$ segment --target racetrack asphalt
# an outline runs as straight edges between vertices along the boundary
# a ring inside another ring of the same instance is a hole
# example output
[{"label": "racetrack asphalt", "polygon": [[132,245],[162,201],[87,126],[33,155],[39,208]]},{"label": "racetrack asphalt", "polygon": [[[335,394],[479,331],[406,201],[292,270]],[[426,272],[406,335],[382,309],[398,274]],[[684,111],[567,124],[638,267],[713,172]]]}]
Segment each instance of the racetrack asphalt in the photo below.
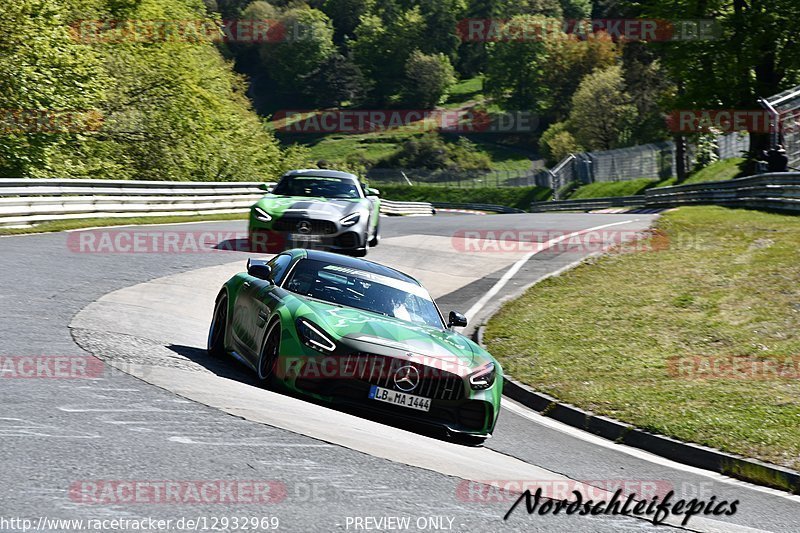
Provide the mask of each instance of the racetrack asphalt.
[{"label": "racetrack asphalt", "polygon": [[[163,380],[158,387],[108,367],[100,379],[2,379],[0,390],[0,460],[4,466],[0,498],[0,517],[120,518],[127,517],[278,516],[283,531],[354,530],[347,517],[442,516],[453,518],[453,531],[612,531],[655,528],[644,520],[606,516],[527,516],[520,508],[504,523],[509,501],[486,503],[471,501],[458,491],[468,477],[456,464],[432,465],[417,459],[414,446],[425,442],[426,461],[454,461],[452,444],[339,412],[330,415],[353,423],[362,433],[337,435],[324,407],[286,397],[281,406],[302,409],[309,424],[289,430],[270,424],[269,413],[226,412],[185,398],[193,394],[212,394],[214,390],[192,391],[188,378],[177,396]],[[248,253],[223,251],[196,254],[80,253],[68,247],[75,235],[60,233],[0,238],[0,264],[4,273],[0,290],[0,327],[3,356],[82,355],[68,327],[85,307],[98,309],[106,295],[118,291],[130,298],[171,276],[189,282],[182,301],[141,300],[140,313],[122,313],[111,305],[93,318],[105,320],[106,330],[73,323],[75,338],[102,358],[172,357],[175,367],[202,360],[201,346],[187,316],[210,314],[210,309],[195,310],[191,280],[205,272],[227,273],[235,260],[243,265]],[[699,525],[696,530],[732,530],[733,525],[772,531],[797,531],[798,498],[690,469],[583,436],[514,407],[503,411],[495,434],[482,449],[466,449],[464,454],[513,468],[516,460],[529,470],[600,486],[607,480],[626,480],[634,487],[653,482],[675,488],[678,496],[740,500],[739,513]],[[382,220],[384,242],[369,257],[417,275],[437,298],[443,311],[470,309],[526,252],[460,252],[453,236],[464,230],[577,230],[636,219],[620,228],[644,229],[652,218],[647,215],[541,214],[481,216],[461,215]],[[69,488],[82,480],[219,480],[273,480],[285,486],[286,497],[274,505],[145,503],[83,504],[70,497]],[[497,295],[497,300],[548,273],[574,262],[584,250],[534,254]],[[234,362],[206,373],[236,385],[244,396],[271,392],[251,389],[251,378]],[[244,231],[243,221],[156,227],[160,231]],[[407,456],[380,454],[383,439],[402,436],[408,444]],[[156,323],[159,335],[135,329],[137,319]],[[123,332],[109,333],[108,323]],[[175,317],[156,314],[158,307]],[[218,289],[202,286],[198,293]],[[167,342],[174,346],[164,357]]]}]

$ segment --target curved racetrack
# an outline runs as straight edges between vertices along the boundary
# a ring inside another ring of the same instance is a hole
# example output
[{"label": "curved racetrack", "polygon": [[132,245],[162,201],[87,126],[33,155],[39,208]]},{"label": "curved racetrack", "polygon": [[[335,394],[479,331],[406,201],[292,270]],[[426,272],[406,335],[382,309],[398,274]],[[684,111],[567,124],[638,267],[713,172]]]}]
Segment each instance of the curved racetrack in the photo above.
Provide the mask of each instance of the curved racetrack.
[{"label": "curved racetrack", "polygon": [[[244,266],[248,253],[229,251],[190,254],[148,253],[82,253],[74,248],[75,234],[62,233],[0,238],[3,277],[0,295],[4,355],[78,355],[88,351],[108,365],[101,378],[77,380],[13,379],[0,380],[3,484],[0,488],[3,516],[90,518],[220,516],[278,516],[284,531],[352,531],[355,517],[410,516],[412,528],[419,517],[443,517],[454,531],[618,531],[656,528],[646,520],[609,516],[528,516],[521,507],[506,522],[502,518],[512,502],[501,498],[481,498],[478,482],[517,480],[545,482],[596,496],[615,482],[636,492],[652,486],[675,490],[677,497],[741,501],[735,516],[691,518],[689,531],[799,531],[800,498],[691,468],[576,431],[505,400],[495,436],[482,447],[466,447],[380,419],[362,417],[255,387],[250,374],[234,361],[210,360],[203,349],[214,298],[222,282]],[[582,258],[589,250],[560,250],[531,254],[529,249],[464,251],[463,232],[508,230],[576,232],[604,226],[625,232],[648,227],[652,214],[533,214],[492,216],[459,215],[382,220],[383,242],[368,256],[420,278],[444,310],[468,311],[478,320],[519,289]],[[70,497],[69,488],[81,480],[257,480],[278,482],[286,495],[270,505],[193,505],[122,503],[86,505]],[[244,231],[243,221],[150,227],[154,231]]]}]

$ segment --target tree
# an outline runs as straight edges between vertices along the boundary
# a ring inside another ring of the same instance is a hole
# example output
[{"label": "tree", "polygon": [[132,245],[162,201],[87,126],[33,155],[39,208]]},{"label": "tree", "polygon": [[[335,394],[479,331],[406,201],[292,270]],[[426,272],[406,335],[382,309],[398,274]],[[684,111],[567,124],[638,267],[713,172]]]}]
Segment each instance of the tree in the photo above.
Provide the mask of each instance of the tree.
[{"label": "tree", "polygon": [[661,106],[676,91],[675,83],[671,81],[664,69],[661,61],[645,43],[639,42],[632,42],[624,44],[622,56],[622,64],[626,90],[637,110],[637,119],[632,129],[633,141],[637,144],[641,144],[664,140],[669,137]]},{"label": "tree", "polygon": [[580,146],[570,131],[566,122],[555,122],[541,135],[539,142],[539,148],[541,153],[546,159],[549,165],[555,165],[569,154],[583,151],[583,147]]},{"label": "tree", "polygon": [[615,64],[619,56],[619,48],[605,32],[598,32],[582,38],[558,32],[545,41],[545,53],[543,59],[543,74],[540,82],[547,90],[546,114],[557,120],[563,120],[568,115],[572,96],[583,78],[596,69],[603,69]]},{"label": "tree", "polygon": [[77,42],[64,22],[68,14],[57,0],[17,0],[0,3],[0,18],[6,27],[0,35],[0,108],[4,116],[0,117],[0,177],[29,177],[38,172],[46,173],[52,169],[52,153],[69,147],[80,141],[81,133],[65,125],[41,125],[33,116],[44,117],[54,113],[64,117],[98,108],[102,103],[107,80],[102,71],[102,60],[90,47]]},{"label": "tree", "polygon": [[420,50],[428,54],[443,53],[451,62],[457,60],[457,52],[460,42],[457,32],[459,21],[464,17],[465,9],[463,0],[438,0],[429,2],[420,2],[421,14],[425,23],[424,38],[419,44]]},{"label": "tree", "polygon": [[421,39],[424,26],[419,9],[415,8],[398,13],[394,19],[386,23],[380,16],[370,14],[363,17],[356,31],[356,38],[351,44],[354,59],[361,69],[374,84],[371,93],[372,100],[378,105],[387,105],[403,86],[406,62],[412,51],[416,49]]},{"label": "tree", "polygon": [[530,16],[540,15],[546,17],[561,18],[563,14],[561,3],[557,0],[497,0],[495,6],[495,11],[494,16],[502,18],[513,17],[521,15]]},{"label": "tree", "polygon": [[[658,0],[626,0],[623,4],[637,16],[666,19],[677,12],[687,19],[714,19],[714,32],[705,40],[681,39],[683,26],[676,24],[676,38],[669,42],[648,44],[660,55],[663,65],[671,78],[681,82],[681,89],[667,105],[669,109],[698,109],[711,108],[758,109],[757,97],[769,96],[800,83],[800,43],[797,39],[796,21],[800,18],[800,4],[795,0],[718,0],[710,2],[703,0],[680,0],[666,4]],[[750,146],[752,161],[765,148],[769,138],[763,134],[751,133]]]},{"label": "tree", "polygon": [[371,0],[325,0],[320,9],[332,20],[334,28],[334,41],[338,44],[344,44],[347,38],[353,36],[356,28],[358,27],[361,17],[369,12],[371,5]]},{"label": "tree", "polygon": [[338,107],[344,104],[356,106],[362,103],[369,89],[369,84],[358,66],[349,59],[338,53],[334,53],[325,61],[309,74],[300,78],[300,85],[304,95],[317,106],[324,107]]},{"label": "tree", "polygon": [[279,18],[280,10],[276,6],[264,0],[256,0],[248,5],[242,12],[241,16],[239,18],[243,20],[271,20]]},{"label": "tree", "polygon": [[529,39],[525,37],[530,28],[534,28],[544,24],[551,24],[550,20],[542,17],[516,16],[510,20],[503,30],[508,39],[488,44],[488,62],[485,85],[490,96],[500,101],[505,108],[516,110],[545,110],[549,91],[542,81],[545,75],[544,68],[546,57],[546,44],[540,39]]},{"label": "tree", "polygon": [[333,28],[330,19],[321,11],[305,7],[301,7],[285,12],[279,20],[286,30],[285,40],[278,43],[268,43],[262,46],[261,51],[262,58],[271,78],[275,80],[284,92],[296,92],[299,80],[310,73],[328,59],[336,50],[333,41]]},{"label": "tree", "polygon": [[629,139],[631,126],[636,116],[636,110],[624,89],[624,83],[620,66],[612,66],[588,75],[580,84],[572,99],[572,109],[570,113],[569,122],[576,140],[588,150],[607,150],[623,146]]},{"label": "tree", "polygon": [[592,11],[592,4],[591,0],[561,0],[560,4],[561,4],[564,19],[587,19],[591,17]]},{"label": "tree", "polygon": [[447,57],[443,53],[428,55],[416,49],[407,60],[405,70],[406,78],[405,89],[406,101],[411,104],[425,108],[432,108],[446,97],[450,88],[455,82],[454,70]]}]

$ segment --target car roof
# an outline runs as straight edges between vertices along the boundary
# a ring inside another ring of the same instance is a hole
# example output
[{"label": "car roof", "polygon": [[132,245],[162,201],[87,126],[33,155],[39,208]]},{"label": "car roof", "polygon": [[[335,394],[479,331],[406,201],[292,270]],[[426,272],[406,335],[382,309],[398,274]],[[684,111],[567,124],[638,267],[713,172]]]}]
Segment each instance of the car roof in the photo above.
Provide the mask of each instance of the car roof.
[{"label": "car roof", "polygon": [[310,176],[325,177],[348,178],[358,181],[360,179],[355,175],[347,172],[325,169],[298,169],[294,170],[291,170],[285,173],[284,176],[301,176],[305,175]]},{"label": "car roof", "polygon": [[365,271],[422,286],[417,280],[410,276],[392,268],[370,261],[335,253],[318,250],[303,250],[307,258],[321,261],[346,267]]}]

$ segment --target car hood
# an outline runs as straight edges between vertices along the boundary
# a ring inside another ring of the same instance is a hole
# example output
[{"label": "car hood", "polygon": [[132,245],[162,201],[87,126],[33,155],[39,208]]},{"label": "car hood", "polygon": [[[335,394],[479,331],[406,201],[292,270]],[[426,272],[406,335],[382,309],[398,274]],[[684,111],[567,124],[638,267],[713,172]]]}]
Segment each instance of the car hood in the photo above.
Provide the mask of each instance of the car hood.
[{"label": "car hood", "polygon": [[360,199],[335,199],[320,197],[308,197],[267,195],[254,204],[274,217],[280,217],[287,215],[303,218],[320,219],[333,219],[337,220],[346,215],[358,210],[368,200]]},{"label": "car hood", "polygon": [[315,315],[313,319],[330,332],[342,338],[344,342],[354,341],[360,345],[364,343],[378,347],[395,351],[410,352],[419,356],[440,360],[448,363],[471,368],[484,364],[492,360],[488,353],[464,336],[451,331],[416,324],[378,314],[346,307],[341,307],[312,300],[304,299]]}]

